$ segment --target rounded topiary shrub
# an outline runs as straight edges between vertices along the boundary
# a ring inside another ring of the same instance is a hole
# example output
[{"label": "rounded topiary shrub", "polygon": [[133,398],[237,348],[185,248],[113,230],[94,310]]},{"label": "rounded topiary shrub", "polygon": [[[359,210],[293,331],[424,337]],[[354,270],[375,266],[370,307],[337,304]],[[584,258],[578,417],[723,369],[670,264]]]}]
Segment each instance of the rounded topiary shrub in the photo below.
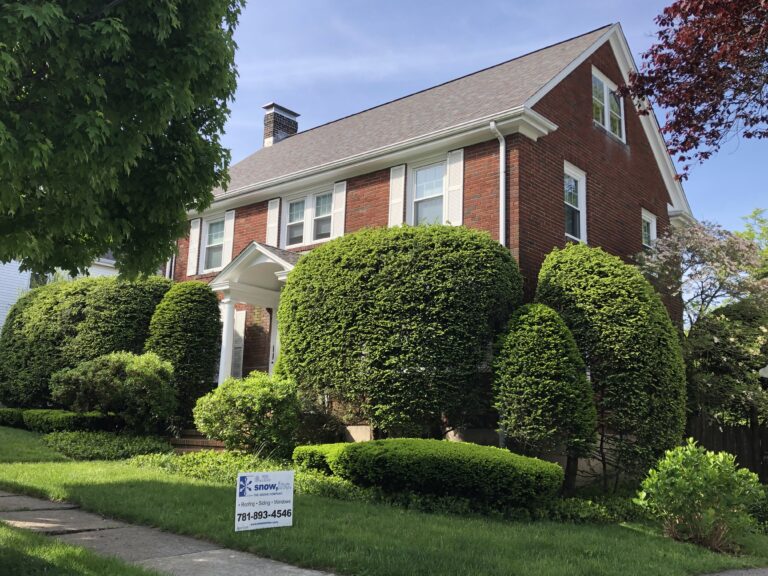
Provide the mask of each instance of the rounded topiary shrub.
[{"label": "rounded topiary shrub", "polygon": [[113,277],[103,277],[61,281],[37,288],[22,296],[11,309],[0,337],[0,402],[13,406],[44,407],[50,405],[49,380],[54,372],[114,351],[142,352],[152,316],[158,303],[171,285],[169,280],[155,277],[129,282]]},{"label": "rounded topiary shrub", "polygon": [[198,430],[208,437],[220,440],[230,449],[273,452],[279,456],[289,457],[295,445],[296,432],[299,424],[300,404],[294,385],[288,381],[274,378],[263,372],[253,372],[243,380],[232,378],[228,379],[213,391],[199,398],[194,409],[194,422]]},{"label": "rounded topiary shrub", "polygon": [[491,343],[521,298],[521,275],[510,253],[486,233],[464,227],[428,226],[368,229],[328,242],[301,258],[288,278],[280,300],[279,317],[281,349],[281,371],[294,379],[304,392],[333,399],[357,408],[373,426],[391,434],[420,427],[440,425],[443,415],[455,426],[478,407],[477,371],[489,362]]},{"label": "rounded topiary shrub", "polygon": [[215,386],[216,370],[221,343],[221,329],[220,314],[217,297],[206,283],[194,281],[175,284],[167,293],[156,309],[150,324],[150,334],[145,347],[147,351],[155,353],[172,363],[174,367],[173,383],[176,389],[179,405],[179,414],[185,421],[189,419],[196,401]]},{"label": "rounded topiary shrub", "polygon": [[536,297],[537,301],[549,305],[560,314],[571,331],[588,368],[596,402],[601,449],[596,456],[602,460],[604,473],[627,471],[636,474],[648,469],[663,453],[681,441],[685,420],[685,374],[678,335],[658,295],[636,268],[599,249],[580,244],[571,244],[561,250],[555,250],[546,257],[540,272]]},{"label": "rounded topiary shrub", "polygon": [[127,352],[116,352],[79,364],[76,368],[62,370],[54,374],[51,380],[52,397],[57,402],[77,412],[98,411],[104,414],[115,414],[123,420],[128,429],[139,432],[163,431],[175,413],[177,404],[175,391],[171,383],[173,368],[171,364],[153,353],[138,355]]},{"label": "rounded topiary shrub", "polygon": [[737,467],[734,456],[725,452],[713,453],[697,445],[693,439],[689,439],[686,445],[667,452],[643,482],[639,502],[662,521],[666,535],[679,540],[690,541],[720,551],[732,550],[737,547],[739,537],[756,522],[749,512],[764,498],[758,476],[746,469]]},{"label": "rounded topiary shrub", "polygon": [[591,386],[587,380],[585,367],[572,334],[556,311],[542,304],[531,304],[523,307],[512,316],[507,331],[501,336],[494,366],[494,399],[506,436],[512,447],[522,449],[525,453],[540,454],[564,448],[567,455],[577,457],[589,454],[595,438],[596,415]]}]

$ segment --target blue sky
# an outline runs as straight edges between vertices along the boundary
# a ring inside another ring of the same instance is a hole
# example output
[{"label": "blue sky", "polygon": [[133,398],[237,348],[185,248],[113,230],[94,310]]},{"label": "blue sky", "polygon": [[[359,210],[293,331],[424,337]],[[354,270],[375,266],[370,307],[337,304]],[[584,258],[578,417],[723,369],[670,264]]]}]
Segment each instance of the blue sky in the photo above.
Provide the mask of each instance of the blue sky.
[{"label": "blue sky", "polygon": [[[263,103],[274,101],[298,112],[300,131],[509,59],[607,24],[620,21],[638,63],[640,54],[651,45],[655,29],[654,18],[670,1],[540,0],[535,2],[479,0],[404,1],[342,0],[284,0],[279,3],[249,3],[244,10],[237,33],[239,84],[224,141],[231,150],[235,163],[262,146]],[[695,167],[684,186],[696,218],[716,221],[731,229],[743,228],[741,217],[758,207],[768,208],[768,180],[762,174],[768,161],[768,141],[733,140],[705,164]]]}]

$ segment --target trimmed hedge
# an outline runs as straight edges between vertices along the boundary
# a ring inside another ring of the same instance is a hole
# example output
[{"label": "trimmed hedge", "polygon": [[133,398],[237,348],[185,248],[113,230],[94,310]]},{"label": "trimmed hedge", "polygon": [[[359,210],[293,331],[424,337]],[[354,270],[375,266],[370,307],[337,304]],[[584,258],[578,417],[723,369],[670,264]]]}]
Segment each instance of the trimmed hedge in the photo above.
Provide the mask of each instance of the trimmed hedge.
[{"label": "trimmed hedge", "polygon": [[122,423],[119,418],[111,415],[104,415],[97,412],[90,412],[82,413],[51,409],[29,409],[23,411],[23,426],[29,430],[41,433],[47,433],[61,431],[80,431],[115,430],[121,427]]},{"label": "trimmed hedge", "polygon": [[19,408],[0,408],[0,426],[3,426],[19,428],[24,428],[23,414],[23,410]]},{"label": "trimmed hedge", "polygon": [[221,326],[218,299],[208,285],[202,282],[193,281],[175,284],[165,295],[153,314],[145,347],[146,351],[156,353],[162,358],[171,362],[174,368],[173,384],[176,390],[179,404],[178,413],[184,420],[190,420],[196,400],[213,389],[216,382],[216,371],[221,342]]},{"label": "trimmed hedge", "polygon": [[71,431],[49,433],[42,439],[47,446],[75,460],[119,460],[133,457],[139,455],[161,453],[170,453],[173,449],[167,441],[157,437],[125,435],[107,432]]},{"label": "trimmed hedge", "polygon": [[332,465],[341,453],[350,443],[333,443],[331,444],[309,445],[297,446],[293,452],[292,459],[297,468],[305,470],[317,470],[328,474],[332,474]]},{"label": "trimmed hedge", "polygon": [[519,455],[498,448],[467,443],[420,439],[388,439],[346,444],[337,456],[325,460],[335,474],[361,487],[377,487],[390,494],[405,492],[446,497],[470,499],[479,507],[516,508],[532,510],[549,505],[556,497],[563,481],[563,471],[558,465]]},{"label": "trimmed hedge", "polygon": [[523,307],[512,316],[507,332],[499,339],[500,349],[496,356],[494,368],[495,404],[500,416],[500,421],[508,440],[532,454],[556,450],[564,446],[569,456],[584,456],[589,454],[595,439],[596,415],[591,386],[587,380],[585,366],[572,334],[556,311],[542,304],[531,304]]},{"label": "trimmed hedge", "polygon": [[37,288],[23,295],[10,310],[0,336],[0,402],[12,406],[47,408],[50,404],[49,379],[53,373],[107,353],[121,350],[141,353],[148,333],[150,320],[158,303],[171,285],[170,280],[158,277],[151,277],[133,282],[123,281],[113,277],[101,277],[58,282]]},{"label": "trimmed hedge", "polygon": [[114,352],[80,364],[75,368],[59,371],[51,377],[51,393],[54,400],[78,412],[97,410],[103,414],[114,413],[124,421],[128,429],[138,432],[154,432],[165,429],[175,413],[177,404],[175,391],[170,383],[173,372],[172,365],[153,353],[138,355],[128,352]]},{"label": "trimmed hedge", "polygon": [[565,249],[555,249],[544,261],[539,276],[536,299],[558,311],[573,334],[589,370],[598,414],[598,428],[605,451],[597,456],[603,458],[606,476],[617,471],[638,475],[652,466],[665,450],[678,444],[682,438],[685,421],[685,374],[679,337],[658,295],[637,269],[600,249],[571,243]]},{"label": "trimmed hedge", "polygon": [[477,374],[487,362],[494,337],[503,327],[509,315],[521,300],[522,277],[510,252],[484,232],[460,227],[436,225],[367,229],[327,242],[301,258],[287,279],[278,310],[281,346],[280,370],[295,381],[309,397],[327,396],[360,410],[360,416],[391,435],[422,432],[426,427],[439,428],[444,414],[453,426],[464,422],[484,408]]},{"label": "trimmed hedge", "polygon": [[244,379],[229,378],[214,390],[199,399],[194,410],[194,421],[197,429],[208,437],[222,441],[228,449],[251,451],[262,450],[274,451],[279,456],[289,456],[296,445],[296,434],[299,423],[300,405],[294,385],[289,381],[276,379],[263,372],[253,372]]}]

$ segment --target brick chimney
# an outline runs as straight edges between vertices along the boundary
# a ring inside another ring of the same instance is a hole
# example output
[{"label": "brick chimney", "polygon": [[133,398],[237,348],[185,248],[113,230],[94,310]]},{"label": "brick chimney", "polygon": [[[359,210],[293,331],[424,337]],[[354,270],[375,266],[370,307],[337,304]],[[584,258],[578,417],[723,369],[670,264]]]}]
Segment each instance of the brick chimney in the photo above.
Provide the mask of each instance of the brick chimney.
[{"label": "brick chimney", "polygon": [[268,147],[284,139],[297,133],[298,129],[298,124],[297,119],[299,114],[277,104],[271,102],[263,106],[265,110],[264,123],[264,139],[263,143],[264,147]]}]

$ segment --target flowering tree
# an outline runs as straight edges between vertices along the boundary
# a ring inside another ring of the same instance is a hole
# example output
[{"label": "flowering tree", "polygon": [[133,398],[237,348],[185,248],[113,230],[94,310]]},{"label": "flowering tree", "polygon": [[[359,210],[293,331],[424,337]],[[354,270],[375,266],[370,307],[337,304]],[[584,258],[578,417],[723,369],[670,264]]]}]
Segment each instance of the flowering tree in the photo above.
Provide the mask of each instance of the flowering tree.
[{"label": "flowering tree", "polygon": [[761,252],[761,256],[762,262],[759,268],[754,274],[760,278],[768,278],[768,217],[765,209],[756,209],[748,216],[743,218],[746,221],[745,230],[737,233],[740,236],[757,244]]},{"label": "flowering tree", "polygon": [[651,98],[660,106],[669,110],[663,129],[671,152],[682,162],[707,160],[730,137],[739,133],[747,138],[768,138],[768,2],[764,0],[676,0],[656,18],[658,41],[644,55],[640,73],[632,77],[627,92],[640,99]]},{"label": "flowering tree", "polygon": [[638,256],[641,269],[661,288],[667,291],[673,296],[680,296],[683,302],[686,325],[690,328],[700,318],[730,299],[738,300],[750,296],[760,297],[768,294],[768,278],[760,278],[754,273],[762,264],[759,246],[750,239],[731,233],[715,223],[703,222],[680,228],[672,228],[668,233],[657,240],[652,250]]}]

